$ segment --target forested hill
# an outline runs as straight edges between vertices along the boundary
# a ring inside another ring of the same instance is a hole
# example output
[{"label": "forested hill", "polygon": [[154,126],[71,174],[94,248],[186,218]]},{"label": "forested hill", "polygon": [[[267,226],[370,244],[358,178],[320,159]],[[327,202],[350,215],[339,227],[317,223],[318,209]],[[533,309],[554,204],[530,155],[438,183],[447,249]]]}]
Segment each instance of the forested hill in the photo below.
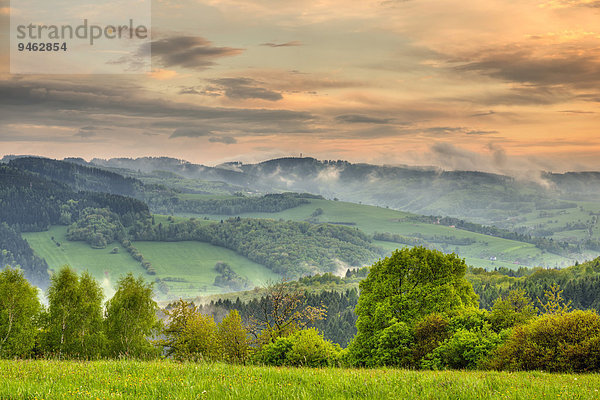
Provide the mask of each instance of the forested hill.
[{"label": "forested hill", "polygon": [[85,166],[70,162],[54,160],[46,158],[30,157],[24,157],[9,161],[8,165],[19,170],[32,172],[51,180],[65,184],[75,191],[91,191],[108,193],[134,197],[142,190],[143,186],[142,182],[136,179],[123,176],[103,169]]},{"label": "forested hill", "polygon": [[[454,217],[513,230],[524,215],[551,210],[561,210],[578,207],[575,201],[596,201],[600,195],[600,173],[531,173],[528,179],[515,179],[509,176],[473,171],[446,171],[435,168],[425,168],[402,166],[383,166],[364,164],[355,164],[341,160],[317,160],[313,158],[281,158],[254,164],[228,163],[213,167],[193,164],[186,161],[162,157],[156,158],[92,160],[92,164],[104,167],[127,168],[133,171],[168,171],[182,177],[210,181],[219,181],[265,191],[288,191],[307,192],[352,202],[382,206],[424,215],[437,215]],[[518,227],[524,232],[531,227]]]},{"label": "forested hill", "polygon": [[46,287],[48,283],[48,266],[45,260],[35,255],[27,242],[23,239],[19,233],[5,223],[0,223],[0,269],[9,266],[20,266],[24,269],[25,277],[33,284],[42,287]]},{"label": "forested hill", "polygon": [[119,195],[96,192],[75,191],[64,184],[45,178],[36,173],[14,168],[13,164],[9,166],[0,164],[0,224],[5,223],[0,231],[0,250],[3,264],[19,265],[24,269],[26,277],[43,288],[48,284],[47,265],[42,260],[34,256],[30,246],[20,238],[20,232],[29,231],[45,231],[53,225],[67,225],[78,220],[80,215],[90,209],[107,209],[116,214],[126,226],[131,226],[137,221],[149,221],[150,215],[147,205],[136,199]]},{"label": "forested hill", "polygon": [[156,171],[166,171],[171,172],[186,178],[198,178],[209,181],[221,181],[245,187],[259,187],[264,190],[272,187],[268,185],[266,186],[261,182],[256,180],[251,176],[243,172],[228,168],[218,168],[195,164],[182,160],[166,157],[144,157],[136,159],[122,158],[116,158],[107,160],[99,159],[95,159],[91,160],[90,164],[108,168],[115,168],[126,169],[148,173]]}]

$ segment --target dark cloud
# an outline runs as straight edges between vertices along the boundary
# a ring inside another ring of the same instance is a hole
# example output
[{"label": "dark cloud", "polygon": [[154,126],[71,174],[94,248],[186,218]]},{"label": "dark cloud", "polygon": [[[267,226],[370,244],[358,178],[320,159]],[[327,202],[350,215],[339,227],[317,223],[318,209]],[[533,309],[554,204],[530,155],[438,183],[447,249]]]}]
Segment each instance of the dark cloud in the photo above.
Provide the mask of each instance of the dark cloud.
[{"label": "dark cloud", "polygon": [[496,112],[492,110],[485,112],[481,112],[469,115],[469,117],[480,117],[494,115],[496,114]]},{"label": "dark cloud", "polygon": [[210,137],[209,140],[211,142],[229,144],[233,144],[237,143],[237,141],[234,137],[228,136],[212,136],[214,137]]},{"label": "dark cloud", "polygon": [[150,44],[153,58],[157,58],[163,67],[181,67],[193,69],[205,69],[215,64],[215,60],[219,58],[238,55],[244,51],[242,49],[227,47],[214,47],[211,42],[201,37],[182,36],[171,37],[151,42]]},{"label": "dark cloud", "polygon": [[303,45],[302,42],[298,41],[289,41],[291,42],[279,43],[271,43],[273,42],[266,43],[262,43],[261,46],[266,46],[275,48],[280,47],[286,47],[301,46]]},{"label": "dark cloud", "polygon": [[494,134],[498,133],[497,131],[479,130],[462,127],[432,127],[426,128],[421,130],[422,132],[433,135],[437,136],[442,135],[458,134],[475,135],[483,135]]},{"label": "dark cloud", "polygon": [[222,78],[208,81],[217,87],[207,87],[201,94],[215,95],[215,93],[220,92],[225,96],[232,99],[259,99],[271,101],[277,101],[283,99],[281,93],[259,86],[261,83],[249,78]]},{"label": "dark cloud", "polygon": [[[502,105],[512,106],[535,105],[547,105],[568,102],[574,99],[575,95],[572,90],[562,87],[550,87],[527,85],[494,91],[486,91],[485,94],[475,94],[468,97],[455,98],[457,97],[437,99],[446,102],[467,102],[479,105],[495,106]],[[470,115],[473,117],[482,115]]]},{"label": "dark cloud", "polygon": [[[84,82],[48,81],[21,79],[0,81],[0,125],[21,124],[28,124],[70,127],[77,130],[81,127],[94,127],[139,130],[146,130],[150,133],[172,133],[176,136],[182,136],[182,130],[176,134],[175,130],[179,128],[194,128],[201,127],[205,132],[221,131],[241,132],[256,135],[276,133],[314,133],[312,123],[315,118],[311,113],[285,110],[209,107],[170,101],[154,98],[141,97],[145,92],[134,85],[129,84],[125,81],[113,84]],[[83,130],[84,134],[91,131]]]},{"label": "dark cloud", "polygon": [[84,138],[88,138],[96,135],[99,128],[94,126],[84,126],[79,129],[78,133],[74,135],[77,136]]},{"label": "dark cloud", "polygon": [[580,96],[600,97],[600,47],[591,47],[590,39],[574,40],[558,44],[545,42],[543,37],[530,37],[530,41],[521,42],[496,48],[482,49],[473,54],[456,57],[447,57],[447,61],[456,65],[450,68],[462,75],[471,72],[511,84],[511,88],[464,99],[476,103],[494,105],[543,105],[569,102]]},{"label": "dark cloud", "polygon": [[492,77],[512,82],[527,84],[548,86],[565,84],[577,87],[587,87],[591,84],[600,83],[600,61],[593,55],[573,54],[564,54],[554,57],[548,57],[536,56],[526,51],[510,51],[501,53],[489,54],[477,61],[458,67],[459,70],[472,71],[478,71]]},{"label": "dark cloud", "polygon": [[578,114],[594,114],[596,113],[591,111],[575,110],[561,110],[560,113]]},{"label": "dark cloud", "polygon": [[186,127],[182,128],[178,128],[174,130],[170,137],[172,138],[181,137],[199,137],[208,136],[212,134],[213,133],[209,130],[197,128]]},{"label": "dark cloud", "polygon": [[339,122],[346,123],[352,123],[375,124],[390,124],[393,120],[389,118],[384,118],[372,117],[363,115],[355,114],[348,114],[346,115],[340,115],[334,118]]}]

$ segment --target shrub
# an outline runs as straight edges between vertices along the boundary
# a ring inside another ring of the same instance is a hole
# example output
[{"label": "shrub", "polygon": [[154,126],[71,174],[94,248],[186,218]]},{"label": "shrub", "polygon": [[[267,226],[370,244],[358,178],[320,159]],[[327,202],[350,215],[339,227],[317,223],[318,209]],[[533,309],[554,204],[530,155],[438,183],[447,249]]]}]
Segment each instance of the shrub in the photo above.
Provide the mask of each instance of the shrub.
[{"label": "shrub", "polygon": [[339,365],[341,348],[338,345],[324,339],[322,335],[314,328],[302,330],[288,337],[279,337],[273,342],[264,346],[257,354],[256,361],[266,365],[279,366],[285,365],[301,367],[318,367]]},{"label": "shrub", "polygon": [[415,360],[419,360],[431,352],[447,339],[451,333],[449,330],[449,320],[443,315],[436,313],[432,313],[416,324],[414,331],[415,340],[414,345],[414,350]]},{"label": "shrub", "polygon": [[437,369],[444,369],[448,368],[461,369],[475,369],[487,361],[488,355],[502,343],[502,336],[488,329],[478,330],[472,331],[464,329],[460,329],[454,333],[452,337],[444,342],[431,353],[421,364],[422,368]]},{"label": "shrub", "polygon": [[569,313],[553,314],[546,314],[525,325],[515,327],[505,344],[499,347],[490,362],[489,366],[496,369],[521,370],[544,370],[554,372],[572,372],[595,371],[600,370],[600,316],[594,311],[584,311],[578,310]]},{"label": "shrub", "polygon": [[300,331],[293,336],[291,349],[286,353],[286,364],[293,366],[319,367],[326,366],[333,366],[339,364],[340,346],[324,339],[322,335],[314,328],[304,330]]},{"label": "shrub", "polygon": [[385,329],[378,335],[378,343],[376,351],[376,365],[396,366],[405,367],[411,366],[414,362],[412,346],[411,345],[414,339],[413,333],[411,327],[405,323],[401,322],[397,322]]},{"label": "shrub", "polygon": [[257,354],[256,359],[257,362],[267,365],[276,366],[281,366],[285,364],[288,351],[290,351],[293,345],[292,338],[288,337],[278,337],[275,341],[264,346],[261,349]]}]

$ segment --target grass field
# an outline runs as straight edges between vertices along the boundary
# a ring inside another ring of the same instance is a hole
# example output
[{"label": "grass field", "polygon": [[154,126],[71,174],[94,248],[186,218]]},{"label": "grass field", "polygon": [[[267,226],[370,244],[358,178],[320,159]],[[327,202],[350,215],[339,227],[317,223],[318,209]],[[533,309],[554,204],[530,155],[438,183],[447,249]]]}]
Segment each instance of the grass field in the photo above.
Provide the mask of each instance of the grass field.
[{"label": "grass field", "polygon": [[600,376],[596,374],[579,375],[534,373],[442,371],[413,371],[389,369],[358,370],[354,369],[309,369],[275,368],[218,364],[181,364],[168,361],[144,362],[122,361],[74,362],[42,361],[0,361],[0,400],[63,399],[214,399],[443,399],[595,399],[599,397]]},{"label": "grass field", "polygon": [[[162,291],[157,286],[155,291],[158,299],[167,300],[220,293],[225,289],[212,285],[217,274],[212,267],[218,262],[226,262],[240,275],[246,277],[254,284],[260,286],[271,280],[278,280],[279,276],[260,264],[255,263],[233,251],[206,243],[194,242],[135,242],[134,244],[151,263],[157,272],[155,276],[148,275],[138,262],[133,259],[117,242],[111,244],[105,249],[94,249],[84,242],[72,242],[65,239],[66,226],[55,226],[46,232],[25,233],[23,236],[38,255],[46,259],[50,268],[56,270],[66,264],[71,266],[79,272],[87,270],[102,283],[107,296],[112,295],[112,287],[119,277],[129,272],[142,276],[149,282],[156,279],[167,280],[162,284],[168,286],[168,292]],[[109,253],[115,247],[119,248],[118,254]],[[170,278],[178,278],[185,281],[181,282],[171,281]]]},{"label": "grass field", "polygon": [[[146,275],[145,270],[141,267],[140,263],[136,261],[116,242],[103,249],[94,249],[84,242],[72,242],[65,238],[67,226],[54,226],[49,230],[45,232],[22,233],[23,238],[27,240],[34,251],[46,260],[50,268],[55,270],[66,264],[81,272],[87,270],[96,278],[102,280],[106,278],[115,282],[120,276],[127,272]],[[116,246],[119,250],[118,254],[111,254],[111,250]]]},{"label": "grass field", "polygon": [[212,285],[217,274],[213,266],[218,262],[224,262],[230,265],[238,275],[246,277],[256,286],[262,286],[270,280],[277,281],[280,277],[264,266],[256,263],[230,250],[206,243],[196,242],[135,242],[134,245],[139,249],[146,259],[150,261],[155,269],[159,278],[179,277],[184,278],[187,282],[167,282],[170,290],[166,297],[176,299],[180,297],[189,297],[201,294],[222,293],[223,289]]}]

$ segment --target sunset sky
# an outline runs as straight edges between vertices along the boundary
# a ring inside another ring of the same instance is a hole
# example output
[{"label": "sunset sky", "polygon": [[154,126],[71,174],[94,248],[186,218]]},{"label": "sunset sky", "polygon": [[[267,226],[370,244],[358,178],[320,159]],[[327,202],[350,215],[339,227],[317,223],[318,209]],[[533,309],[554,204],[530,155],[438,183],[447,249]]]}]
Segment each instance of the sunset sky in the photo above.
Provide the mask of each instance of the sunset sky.
[{"label": "sunset sky", "polygon": [[600,170],[600,0],[483,0],[462,2],[433,0],[155,0],[152,4],[152,73],[128,75],[11,75],[9,71],[9,0],[0,0],[1,45],[0,52],[0,154],[36,154],[59,158],[72,156],[108,158],[112,157],[171,156],[209,165],[235,160],[258,161],[281,156],[299,155],[382,164],[435,165],[450,169],[474,169],[515,174],[522,170]]}]

